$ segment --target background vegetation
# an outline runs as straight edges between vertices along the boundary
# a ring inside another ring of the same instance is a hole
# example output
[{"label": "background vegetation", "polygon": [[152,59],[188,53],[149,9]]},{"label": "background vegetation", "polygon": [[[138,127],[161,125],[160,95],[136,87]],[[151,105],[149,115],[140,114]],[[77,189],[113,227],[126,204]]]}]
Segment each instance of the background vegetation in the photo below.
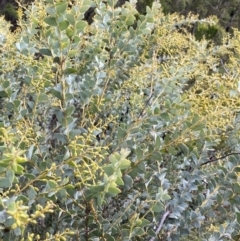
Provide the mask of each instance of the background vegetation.
[{"label": "background vegetation", "polygon": [[[205,18],[214,15],[218,17],[219,23],[213,28],[207,29],[208,34],[207,38],[213,38],[218,41],[224,33],[225,31],[228,32],[233,28],[238,28],[239,30],[240,24],[240,5],[238,0],[214,0],[210,1],[206,0],[201,1],[189,0],[162,0],[160,1],[162,9],[165,14],[174,13],[176,12],[182,15],[187,16],[191,11],[191,13],[199,15],[199,18]],[[18,1],[14,0],[0,0],[0,15],[4,15],[6,19],[12,22],[14,26],[18,24],[16,21],[18,17],[16,13],[16,10],[18,6]],[[151,7],[154,1],[155,0],[137,0],[136,9],[142,14],[146,14],[146,8],[147,6]],[[192,29],[193,33],[195,31],[198,38],[203,36],[202,29],[207,27],[198,24],[200,23],[196,23]],[[20,2],[26,5],[31,4],[34,0],[21,0]],[[129,0],[118,0],[116,4],[119,7]],[[87,15],[87,17],[91,17],[91,15]]]},{"label": "background vegetation", "polygon": [[[9,23],[2,18],[0,22],[0,138],[0,210],[1,240],[188,240],[239,240],[240,214],[238,205],[240,200],[239,167],[239,95],[240,89],[239,74],[240,34],[237,29],[219,36],[217,41],[211,37],[218,25],[218,17],[199,18],[193,14],[183,15],[167,12],[167,1],[163,7],[155,1],[141,13],[136,1],[127,2],[93,0],[75,0],[74,4],[64,1],[45,0],[27,5],[21,4],[14,10],[17,14],[17,28],[13,32]],[[91,25],[85,16],[91,7]]]}]

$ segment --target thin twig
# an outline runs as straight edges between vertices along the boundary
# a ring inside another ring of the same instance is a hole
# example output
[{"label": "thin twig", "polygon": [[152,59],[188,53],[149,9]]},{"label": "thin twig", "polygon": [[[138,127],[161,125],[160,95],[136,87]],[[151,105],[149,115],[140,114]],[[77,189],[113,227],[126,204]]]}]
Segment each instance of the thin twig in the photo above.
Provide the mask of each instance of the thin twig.
[{"label": "thin twig", "polygon": [[[158,235],[162,228],[163,224],[165,220],[168,216],[170,213],[169,209],[168,211],[165,212],[160,221],[158,227],[156,231],[156,236]],[[155,238],[157,237],[152,237],[149,241],[155,241]]]},{"label": "thin twig", "polygon": [[225,158],[232,155],[240,155],[240,153],[230,153],[228,154],[227,154],[219,158],[211,160],[205,162],[200,165],[201,166],[205,165],[209,163],[216,162],[217,161]]},{"label": "thin twig", "polygon": [[146,102],[144,108],[143,108],[138,116],[138,118],[140,118],[144,116],[144,112],[146,108],[150,105],[150,102],[153,96],[153,93],[152,93],[149,98]]},{"label": "thin twig", "polygon": [[220,57],[220,61],[221,63],[223,68],[228,75],[229,75],[229,72],[225,66],[223,61]]}]

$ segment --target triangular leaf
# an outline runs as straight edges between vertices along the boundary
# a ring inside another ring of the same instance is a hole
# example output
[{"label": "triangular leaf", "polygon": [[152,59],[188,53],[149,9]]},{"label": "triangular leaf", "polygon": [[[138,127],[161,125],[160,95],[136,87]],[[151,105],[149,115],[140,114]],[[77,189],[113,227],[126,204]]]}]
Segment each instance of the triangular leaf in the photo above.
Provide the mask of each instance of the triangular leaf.
[{"label": "triangular leaf", "polygon": [[44,20],[44,22],[51,26],[57,26],[56,18],[54,17],[46,17]]},{"label": "triangular leaf", "polygon": [[86,21],[81,20],[77,22],[75,28],[76,26],[76,28],[78,31],[79,32],[83,31],[87,25]]},{"label": "triangular leaf", "polygon": [[62,31],[66,29],[67,29],[68,25],[69,27],[69,22],[66,20],[65,20],[61,22],[60,21],[59,26],[60,30]]},{"label": "triangular leaf", "polygon": [[61,14],[64,13],[67,8],[67,2],[60,2],[56,4],[56,10],[57,14]]}]

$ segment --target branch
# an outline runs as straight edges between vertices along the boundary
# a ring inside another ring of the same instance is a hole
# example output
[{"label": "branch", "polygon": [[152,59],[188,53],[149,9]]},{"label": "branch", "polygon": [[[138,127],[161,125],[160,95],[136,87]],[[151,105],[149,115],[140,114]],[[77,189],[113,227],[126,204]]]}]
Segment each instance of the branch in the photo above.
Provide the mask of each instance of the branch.
[{"label": "branch", "polygon": [[146,108],[150,105],[150,102],[153,96],[153,93],[152,93],[149,98],[146,102],[145,105],[138,116],[138,118],[140,118],[144,116],[144,112]]},{"label": "branch", "polygon": [[[168,211],[165,212],[160,221],[158,227],[156,231],[156,237],[158,235],[162,228],[163,224],[165,220],[168,216],[170,213],[169,209]],[[153,237],[148,241],[155,241],[155,237]]]},{"label": "branch", "polygon": [[236,16],[237,13],[239,9],[240,5],[240,3],[239,3],[235,10],[230,14],[230,18],[231,17],[227,24],[226,29],[225,27],[226,32],[229,32],[229,30],[231,26],[235,16]]},{"label": "branch", "polygon": [[240,155],[240,153],[230,153],[228,154],[227,154],[219,158],[210,160],[205,162],[200,165],[201,166],[205,165],[209,163],[216,162],[217,161],[225,158],[232,155]]},{"label": "branch", "polygon": [[223,68],[228,75],[229,75],[229,72],[225,66],[223,61],[220,57],[220,61],[221,63]]}]

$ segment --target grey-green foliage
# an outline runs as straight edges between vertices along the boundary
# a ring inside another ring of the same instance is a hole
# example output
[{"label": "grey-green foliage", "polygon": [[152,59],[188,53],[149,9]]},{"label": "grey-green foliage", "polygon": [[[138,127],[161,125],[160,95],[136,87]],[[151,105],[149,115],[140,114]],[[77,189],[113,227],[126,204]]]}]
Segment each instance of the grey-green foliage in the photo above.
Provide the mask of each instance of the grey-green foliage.
[{"label": "grey-green foliage", "polygon": [[[137,12],[133,1],[128,2],[121,8],[114,8],[116,1],[87,0],[77,1],[70,7],[65,1],[56,3],[52,0],[34,4],[26,10],[26,20],[21,20],[22,30],[13,34],[1,30],[3,37],[1,41],[0,85],[0,132],[1,136],[0,185],[3,194],[0,200],[0,222],[2,227],[1,234],[3,240],[151,240],[158,236],[160,240],[179,240],[183,236],[201,233],[198,238],[210,240],[222,240],[226,237],[234,237],[239,231],[239,214],[237,203],[239,203],[238,164],[237,155],[227,158],[226,163],[212,168],[205,168],[200,165],[209,160],[208,152],[218,146],[220,137],[207,124],[199,113],[194,113],[191,109],[191,101],[185,98],[183,90],[189,80],[187,76],[195,74],[197,64],[206,61],[205,56],[198,57],[190,55],[186,59],[186,64],[177,61],[182,58],[182,53],[176,53],[174,46],[165,49],[155,41],[159,36],[164,42],[164,32],[178,33],[176,25],[182,26],[182,30],[191,19],[174,22],[162,13],[159,4],[154,3],[152,9],[147,8],[145,16],[140,15],[136,23]],[[85,11],[91,6],[97,8],[93,23],[89,26],[83,19]],[[172,51],[175,57],[159,62],[161,51]],[[220,228],[213,233],[208,228],[214,220]],[[236,128],[233,132],[235,142],[239,141]],[[184,34],[175,41],[185,41]],[[192,39],[192,48],[199,43]],[[237,150],[235,145],[231,145],[232,151]],[[162,219],[163,227],[157,230]],[[197,46],[198,53],[203,54]]]}]

